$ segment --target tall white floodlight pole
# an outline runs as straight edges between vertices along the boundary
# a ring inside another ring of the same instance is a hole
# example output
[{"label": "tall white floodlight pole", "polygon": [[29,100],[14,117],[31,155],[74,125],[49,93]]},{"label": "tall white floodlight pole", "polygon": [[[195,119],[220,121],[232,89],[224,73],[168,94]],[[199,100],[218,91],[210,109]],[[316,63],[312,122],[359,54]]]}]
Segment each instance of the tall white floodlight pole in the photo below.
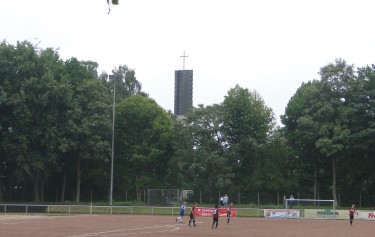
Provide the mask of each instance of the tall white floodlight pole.
[{"label": "tall white floodlight pole", "polygon": [[113,111],[112,132],[112,145],[111,162],[111,172],[110,189],[110,206],[112,206],[113,194],[113,177],[114,159],[114,136],[115,118],[115,75],[109,75],[109,79],[113,81]]}]

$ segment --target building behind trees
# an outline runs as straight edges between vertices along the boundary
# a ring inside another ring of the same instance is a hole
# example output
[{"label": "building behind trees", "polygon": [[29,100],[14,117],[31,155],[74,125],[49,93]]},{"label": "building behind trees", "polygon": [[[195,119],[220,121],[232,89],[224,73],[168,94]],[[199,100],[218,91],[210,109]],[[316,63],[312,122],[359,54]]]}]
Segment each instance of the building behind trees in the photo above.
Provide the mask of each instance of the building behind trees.
[{"label": "building behind trees", "polygon": [[185,115],[188,110],[193,107],[193,70],[176,70],[175,73],[175,91],[174,110],[174,114],[178,116]]}]

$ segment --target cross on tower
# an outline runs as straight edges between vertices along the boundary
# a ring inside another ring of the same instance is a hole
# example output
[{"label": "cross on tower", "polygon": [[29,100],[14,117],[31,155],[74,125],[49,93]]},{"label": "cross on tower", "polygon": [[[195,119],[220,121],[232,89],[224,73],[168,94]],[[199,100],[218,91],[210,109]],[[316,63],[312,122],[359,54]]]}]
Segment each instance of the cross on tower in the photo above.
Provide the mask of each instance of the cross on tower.
[{"label": "cross on tower", "polygon": [[185,56],[185,52],[184,50],[183,56],[179,56],[182,57],[183,57],[183,70],[185,70],[185,58],[189,56]]}]

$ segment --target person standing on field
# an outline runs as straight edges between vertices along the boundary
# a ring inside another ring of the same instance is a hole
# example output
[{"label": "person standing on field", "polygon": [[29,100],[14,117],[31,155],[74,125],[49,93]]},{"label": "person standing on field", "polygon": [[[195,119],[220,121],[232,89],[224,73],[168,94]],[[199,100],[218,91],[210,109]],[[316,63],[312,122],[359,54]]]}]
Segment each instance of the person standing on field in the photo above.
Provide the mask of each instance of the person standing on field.
[{"label": "person standing on field", "polygon": [[195,228],[196,225],[195,220],[195,209],[197,204],[195,201],[190,211],[190,215],[189,226],[191,225],[191,222],[193,222]]},{"label": "person standing on field", "polygon": [[180,217],[176,218],[176,222],[182,223],[182,218],[183,218],[186,207],[186,202],[183,202],[183,203],[180,208]]},{"label": "person standing on field", "polygon": [[290,206],[290,209],[293,209],[294,200],[294,196],[292,195],[291,194],[289,202]]},{"label": "person standing on field", "polygon": [[216,203],[215,208],[213,211],[213,218],[212,228],[213,230],[214,226],[216,222],[215,230],[216,229],[218,225],[219,211],[218,206]]},{"label": "person standing on field", "polygon": [[358,214],[356,211],[355,206],[353,203],[350,209],[349,207],[349,211],[350,225],[352,226],[354,218],[354,217],[355,212],[358,216]]},{"label": "person standing on field", "polygon": [[227,224],[229,224],[232,211],[232,207],[233,203],[230,203],[228,208],[227,211]]}]

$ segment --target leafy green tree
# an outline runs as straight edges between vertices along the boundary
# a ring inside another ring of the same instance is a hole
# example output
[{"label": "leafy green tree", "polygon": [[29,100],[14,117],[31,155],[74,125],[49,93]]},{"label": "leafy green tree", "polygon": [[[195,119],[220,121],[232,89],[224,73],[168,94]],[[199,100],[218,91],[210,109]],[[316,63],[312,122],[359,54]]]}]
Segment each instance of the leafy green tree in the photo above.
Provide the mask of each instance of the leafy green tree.
[{"label": "leafy green tree", "polygon": [[67,169],[70,170],[75,166],[76,184],[75,192],[76,194],[75,200],[80,201],[81,182],[84,172],[88,172],[88,164],[94,160],[100,160],[104,162],[109,160],[109,154],[110,146],[109,142],[111,122],[112,115],[109,104],[110,99],[109,94],[104,84],[96,78],[92,70],[87,70],[87,61],[83,64],[74,58],[65,62],[65,69],[64,74],[68,79],[73,91],[71,101],[70,99],[67,113],[66,128],[63,139],[66,146],[64,149],[65,156],[64,163]]},{"label": "leafy green tree", "polygon": [[102,73],[101,78],[102,80],[106,81],[107,86],[112,92],[113,94],[113,88],[115,85],[115,99],[116,103],[118,103],[132,95],[139,94],[144,96],[148,96],[148,94],[142,91],[142,87],[141,83],[137,80],[135,76],[135,72],[133,69],[129,69],[128,66],[124,65],[123,66],[119,66],[119,67],[112,70],[112,74],[114,77],[114,79],[110,79],[107,81],[108,76],[106,73]]},{"label": "leafy green tree", "polygon": [[[313,160],[315,181],[314,186],[314,195],[316,195],[317,187],[317,165],[320,157],[327,158],[331,161],[332,189],[332,197],[337,202],[337,160],[343,160],[347,149],[348,141],[350,134],[350,130],[347,123],[348,106],[350,95],[350,90],[355,80],[355,74],[352,65],[348,65],[343,59],[337,59],[335,64],[330,64],[320,69],[321,80],[313,82],[303,85],[289,103],[282,121],[286,126],[287,134],[287,139],[294,148],[300,151],[308,151],[303,153],[299,153],[308,157]],[[319,153],[314,152],[314,147]]]},{"label": "leafy green tree", "polygon": [[309,186],[313,185],[313,193],[314,199],[318,199],[318,186],[325,181],[320,178],[326,167],[322,165],[322,156],[316,148],[316,142],[319,137],[318,133],[319,129],[319,122],[314,119],[313,114],[320,109],[320,89],[321,83],[316,80],[305,83],[303,83],[290,100],[283,116],[281,120],[285,126],[285,134],[287,139],[287,143],[293,150],[293,154],[296,159],[294,163],[298,163],[300,168],[296,168],[301,172],[297,172],[300,182],[313,180],[313,184],[306,184],[303,186]]},{"label": "leafy green tree", "polygon": [[[18,42],[16,47],[3,43],[2,48],[9,54],[3,57],[3,62],[8,65],[7,70],[3,75],[5,90],[9,95],[3,108],[7,112],[8,116],[5,125],[8,131],[4,136],[6,141],[4,145],[9,161],[17,164],[17,168],[13,174],[24,180],[31,180],[34,188],[34,200],[38,201],[44,199],[44,186],[47,181],[56,159],[54,151],[57,145],[57,129],[55,125],[55,120],[58,115],[56,111],[56,106],[63,96],[58,92],[58,87],[56,80],[62,67],[62,63],[57,53],[52,49],[39,50],[33,45],[27,42]],[[5,50],[6,47],[12,50]],[[26,188],[23,184],[21,187]]]},{"label": "leafy green tree", "polygon": [[375,122],[374,118],[375,110],[375,65],[358,68],[357,71],[357,79],[351,83],[349,95],[347,99],[347,104],[348,108],[346,116],[347,118],[346,122],[351,131],[348,141],[348,145],[346,161],[342,166],[342,182],[346,184],[341,187],[342,192],[346,193],[347,202],[354,202],[360,193],[367,200],[367,204],[370,205],[370,204],[375,186],[375,178],[372,171],[375,166],[375,155],[374,148],[375,142],[374,138],[375,130]]},{"label": "leafy green tree", "polygon": [[192,189],[192,184],[191,180],[195,177],[189,170],[191,163],[192,157],[194,156],[193,141],[192,133],[190,131],[190,127],[188,123],[186,123],[186,119],[179,119],[171,113],[170,116],[172,119],[172,130],[171,139],[172,153],[171,158],[168,162],[168,170],[166,180],[168,185],[173,188]]},{"label": "leafy green tree", "polygon": [[254,162],[254,170],[250,176],[251,181],[255,189],[262,190],[262,202],[273,201],[275,192],[279,193],[279,199],[284,195],[295,192],[298,188],[299,180],[297,177],[296,172],[298,169],[298,163],[295,162],[294,157],[290,153],[286,144],[286,141],[282,129],[279,128],[270,134],[268,142],[259,148],[257,159]]},{"label": "leafy green tree", "polygon": [[259,149],[266,143],[269,135],[275,124],[273,112],[270,108],[266,106],[263,100],[258,93],[252,92],[237,85],[236,87],[230,90],[224,100],[223,105],[224,116],[223,133],[226,138],[226,145],[229,147],[227,153],[231,164],[232,164],[234,176],[233,182],[235,187],[237,187],[239,191],[245,191],[245,192],[256,189],[251,182],[251,174],[253,173],[255,166],[255,161],[259,153]]},{"label": "leafy green tree", "polygon": [[215,197],[220,190],[228,190],[231,184],[231,180],[233,176],[231,169],[232,168],[225,154],[228,147],[227,146],[225,137],[222,131],[224,118],[222,106],[217,104],[205,107],[201,105],[197,108],[192,109],[186,116],[186,121],[184,121],[189,128],[192,140],[191,140],[189,149],[193,150],[192,156],[188,157],[187,164],[189,165],[186,168],[189,172],[194,184],[196,184],[192,187],[200,190],[209,197]]},{"label": "leafy green tree", "polygon": [[9,150],[8,146],[9,142],[9,137],[12,131],[11,126],[14,119],[11,112],[14,107],[8,103],[9,98],[16,90],[12,88],[12,79],[16,72],[14,62],[12,62],[12,58],[15,53],[15,49],[12,45],[7,45],[4,40],[0,45],[0,201],[3,201],[4,197],[4,190],[8,189],[11,187],[6,187],[9,182],[7,181],[13,172],[9,172],[10,164],[12,161]]},{"label": "leafy green tree", "polygon": [[166,176],[167,166],[170,157],[172,122],[170,116],[153,100],[141,95],[132,95],[116,106],[116,122],[115,135],[116,143],[115,147],[116,151],[116,166],[123,171],[120,175],[127,176],[130,183],[124,183],[123,186],[127,186],[135,191],[138,200],[141,200],[141,193],[143,188],[152,187],[161,187]]},{"label": "leafy green tree", "polygon": [[41,49],[26,41],[11,45],[3,41],[0,45],[0,201],[34,200],[39,201],[73,197],[77,202],[89,196],[93,199],[107,199],[110,171],[110,142],[112,122],[113,90],[116,86],[115,169],[114,185],[119,199],[128,191],[138,200],[142,199],[142,192],[147,188],[179,188],[201,190],[205,201],[211,202],[218,192],[225,190],[231,197],[236,192],[241,193],[241,197],[251,200],[247,195],[254,191],[281,192],[298,192],[306,197],[314,193],[314,198],[326,198],[330,191],[334,200],[347,202],[358,202],[358,195],[365,199],[367,204],[371,203],[375,188],[375,176],[372,171],[375,167],[375,65],[356,69],[341,59],[320,68],[320,79],[303,83],[290,100],[282,119],[285,128],[276,128],[272,110],[266,106],[259,94],[237,86],[229,90],[222,104],[194,107],[182,120],[165,111],[143,91],[132,70],[125,65],[113,70],[114,79],[109,79],[105,72],[98,76],[98,63],[90,61],[79,61],[73,58],[63,62],[54,48]]},{"label": "leafy green tree", "polygon": [[344,60],[337,59],[335,64],[330,64],[322,68],[320,72],[322,84],[321,99],[321,109],[317,111],[318,113],[317,120],[320,124],[320,128],[318,132],[319,136],[318,140],[316,142],[316,146],[320,153],[329,158],[331,158],[332,164],[332,187],[333,199],[337,202],[337,183],[336,162],[338,158],[343,156],[348,140],[350,134],[350,130],[345,123],[346,119],[347,107],[350,86],[355,77],[353,67],[352,65],[348,65]]}]

